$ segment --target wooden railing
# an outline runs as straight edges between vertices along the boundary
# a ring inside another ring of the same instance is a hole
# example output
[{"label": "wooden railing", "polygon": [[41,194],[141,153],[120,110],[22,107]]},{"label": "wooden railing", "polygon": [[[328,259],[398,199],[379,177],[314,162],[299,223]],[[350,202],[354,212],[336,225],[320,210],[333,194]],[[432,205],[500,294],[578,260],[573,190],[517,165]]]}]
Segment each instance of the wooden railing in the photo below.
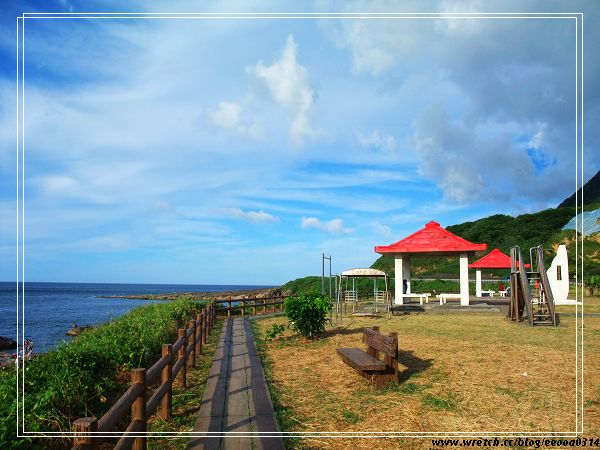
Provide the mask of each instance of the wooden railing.
[{"label": "wooden railing", "polygon": [[[146,450],[146,437],[139,434],[146,432],[147,419],[157,411],[160,417],[165,420],[170,420],[172,412],[172,385],[176,378],[180,387],[186,388],[186,366],[195,367],[196,355],[202,354],[203,345],[207,343],[209,334],[213,327],[216,316],[216,308],[213,301],[194,318],[188,322],[188,328],[178,329],[178,338],[175,343],[162,345],[162,357],[149,369],[141,368],[134,369],[131,374],[131,386],[99,420],[95,417],[87,417],[78,419],[73,422],[73,430],[75,434],[73,450],[87,450],[96,449],[98,445],[110,438],[97,436],[111,432],[130,410],[130,422],[114,448],[121,450],[129,449]],[[156,385],[160,377],[160,383],[151,396],[147,399],[148,387]]]},{"label": "wooden railing", "polygon": [[247,308],[252,308],[252,314],[274,312],[278,310],[281,311],[283,308],[284,301],[286,297],[282,295],[274,296],[262,298],[257,298],[233,299],[230,297],[226,299],[216,299],[212,302],[222,305],[216,313],[220,313],[224,309],[226,304],[227,317],[231,317],[233,310],[240,309],[241,311],[241,315],[244,316]]}]

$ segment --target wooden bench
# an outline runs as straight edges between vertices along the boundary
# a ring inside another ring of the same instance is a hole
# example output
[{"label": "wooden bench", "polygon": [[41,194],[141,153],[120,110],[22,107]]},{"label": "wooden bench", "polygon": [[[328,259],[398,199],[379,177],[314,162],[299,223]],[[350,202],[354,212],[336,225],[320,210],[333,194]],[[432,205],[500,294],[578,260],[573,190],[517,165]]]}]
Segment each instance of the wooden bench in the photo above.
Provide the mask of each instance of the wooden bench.
[{"label": "wooden bench", "polygon": [[[389,383],[393,383],[398,384],[398,336],[396,332],[390,332],[389,337],[379,332],[379,327],[374,327],[371,329],[365,329],[362,338],[367,347],[366,351],[356,348],[337,348],[336,350],[344,362],[356,370],[362,376],[374,382],[376,388],[380,388]],[[383,361],[379,359],[380,353],[383,353]]]}]

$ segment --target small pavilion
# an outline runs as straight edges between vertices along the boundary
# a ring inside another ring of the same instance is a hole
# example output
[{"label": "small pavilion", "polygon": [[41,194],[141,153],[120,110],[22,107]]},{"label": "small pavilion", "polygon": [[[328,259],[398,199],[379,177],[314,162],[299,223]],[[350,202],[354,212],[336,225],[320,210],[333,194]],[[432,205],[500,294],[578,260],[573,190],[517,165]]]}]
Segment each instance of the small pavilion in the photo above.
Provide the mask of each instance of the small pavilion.
[{"label": "small pavilion", "polygon": [[383,255],[389,254],[394,256],[395,264],[395,304],[403,304],[403,280],[407,280],[406,294],[411,294],[411,256],[439,256],[443,257],[456,256],[460,257],[460,305],[469,305],[468,257],[476,252],[487,250],[487,244],[478,244],[470,242],[441,227],[439,223],[431,220],[424,228],[393,244],[386,246],[375,246],[375,252]]},{"label": "small pavilion", "polygon": [[[482,297],[482,286],[481,269],[511,269],[511,261],[510,257],[502,252],[498,248],[494,248],[491,252],[468,266],[471,269],[476,269],[476,297]],[[525,267],[529,267],[529,264],[525,264]]]}]

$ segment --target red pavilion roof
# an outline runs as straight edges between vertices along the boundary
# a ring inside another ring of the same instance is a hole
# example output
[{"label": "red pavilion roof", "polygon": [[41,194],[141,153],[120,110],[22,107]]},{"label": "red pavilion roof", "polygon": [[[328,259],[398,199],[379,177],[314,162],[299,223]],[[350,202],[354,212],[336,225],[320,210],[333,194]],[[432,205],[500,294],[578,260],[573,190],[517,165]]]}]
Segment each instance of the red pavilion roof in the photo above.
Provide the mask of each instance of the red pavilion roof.
[{"label": "red pavilion roof", "polygon": [[[502,268],[511,268],[511,258],[499,250],[500,249],[494,248],[491,252],[480,259],[473,263],[468,266],[469,268],[480,269],[485,268],[489,269]],[[529,267],[530,265],[526,263],[525,267]]]},{"label": "red pavilion roof", "polygon": [[434,221],[430,221],[425,227],[402,240],[388,246],[375,246],[375,253],[461,253],[487,250],[487,244],[476,244],[468,241],[460,237],[441,227],[440,224]]}]

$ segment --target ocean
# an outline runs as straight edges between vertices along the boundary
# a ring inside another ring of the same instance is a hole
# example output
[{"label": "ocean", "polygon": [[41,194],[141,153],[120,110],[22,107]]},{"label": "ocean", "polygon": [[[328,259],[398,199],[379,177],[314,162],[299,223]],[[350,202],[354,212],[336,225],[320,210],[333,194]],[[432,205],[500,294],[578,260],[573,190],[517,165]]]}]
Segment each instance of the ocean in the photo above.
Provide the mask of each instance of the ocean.
[{"label": "ocean", "polygon": [[[178,292],[220,292],[234,290],[267,288],[272,286],[225,285],[126,284],[98,283],[59,283],[25,282],[24,308],[19,304],[19,313],[23,316],[25,338],[33,339],[35,353],[45,352],[55,347],[59,342],[71,339],[65,334],[75,322],[78,326],[97,325],[118,318],[132,309],[145,304],[160,302],[155,300],[139,300],[115,298],[100,298],[100,296],[147,294],[162,294]],[[17,320],[17,295],[15,282],[0,282],[0,335],[16,340]]]}]

